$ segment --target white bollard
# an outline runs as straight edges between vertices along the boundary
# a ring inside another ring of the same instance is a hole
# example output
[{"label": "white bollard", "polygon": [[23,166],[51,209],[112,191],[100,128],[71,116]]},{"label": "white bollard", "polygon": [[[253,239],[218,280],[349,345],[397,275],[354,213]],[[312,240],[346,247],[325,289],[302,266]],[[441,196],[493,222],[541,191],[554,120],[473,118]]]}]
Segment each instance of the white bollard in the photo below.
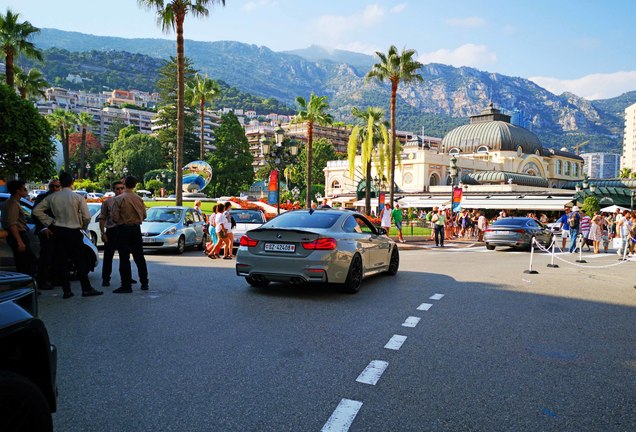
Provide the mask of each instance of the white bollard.
[{"label": "white bollard", "polygon": [[576,240],[577,246],[579,249],[579,259],[575,261],[578,263],[587,263],[587,262],[585,259],[584,261],[582,257],[583,247],[582,249],[583,243],[583,238],[582,234],[579,234]]},{"label": "white bollard", "polygon": [[531,240],[531,249],[530,260],[529,269],[524,271],[524,273],[529,274],[538,274],[538,271],[533,270],[532,267],[534,251],[534,247],[535,237],[533,236]]},{"label": "white bollard", "polygon": [[557,238],[555,234],[554,236],[553,234],[552,241],[551,261],[547,266],[547,267],[552,268],[559,268],[559,265],[555,264],[554,261],[555,254],[556,242]]}]

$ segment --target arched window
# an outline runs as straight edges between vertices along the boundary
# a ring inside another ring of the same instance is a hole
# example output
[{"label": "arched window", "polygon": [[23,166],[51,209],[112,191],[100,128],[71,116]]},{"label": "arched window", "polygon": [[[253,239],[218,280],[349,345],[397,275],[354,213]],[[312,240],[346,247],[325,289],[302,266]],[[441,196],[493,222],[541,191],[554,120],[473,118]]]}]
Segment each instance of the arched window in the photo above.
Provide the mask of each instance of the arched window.
[{"label": "arched window", "polygon": [[483,145],[481,146],[479,146],[476,151],[477,154],[487,154],[489,153],[489,149],[487,146]]},{"label": "arched window", "polygon": [[461,151],[459,148],[453,148],[451,149],[450,149],[448,154],[451,155],[459,155]]},{"label": "arched window", "polygon": [[341,188],[340,182],[337,180],[333,180],[332,185],[331,183],[331,188],[333,189],[337,189]]},{"label": "arched window", "polygon": [[555,162],[555,173],[556,175],[560,175],[561,173],[561,160],[557,159]]},{"label": "arched window", "polygon": [[576,177],[578,174],[578,163],[573,163],[572,166],[572,175]]},{"label": "arched window", "polygon": [[429,184],[431,186],[437,186],[439,183],[439,176],[435,173],[434,173],[430,175]]},{"label": "arched window", "polygon": [[570,174],[570,163],[569,161],[565,161],[564,166],[564,175],[569,176]]}]

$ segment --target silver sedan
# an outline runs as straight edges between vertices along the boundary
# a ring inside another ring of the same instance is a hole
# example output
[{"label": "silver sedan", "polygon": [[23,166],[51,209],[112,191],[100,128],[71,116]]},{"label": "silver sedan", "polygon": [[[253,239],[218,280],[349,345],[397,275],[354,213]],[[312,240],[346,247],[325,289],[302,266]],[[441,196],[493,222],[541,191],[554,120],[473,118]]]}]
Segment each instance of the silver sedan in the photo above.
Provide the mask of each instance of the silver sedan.
[{"label": "silver sedan", "polygon": [[362,279],[368,276],[380,273],[395,275],[399,267],[399,254],[397,244],[387,236],[384,229],[373,226],[363,215],[354,212],[332,209],[287,211],[258,228],[249,231],[241,238],[236,261],[236,271],[238,276],[243,276],[250,285],[257,287],[265,287],[271,282],[282,282],[297,285],[308,283],[330,283],[339,284],[343,291],[353,293],[359,291]]}]

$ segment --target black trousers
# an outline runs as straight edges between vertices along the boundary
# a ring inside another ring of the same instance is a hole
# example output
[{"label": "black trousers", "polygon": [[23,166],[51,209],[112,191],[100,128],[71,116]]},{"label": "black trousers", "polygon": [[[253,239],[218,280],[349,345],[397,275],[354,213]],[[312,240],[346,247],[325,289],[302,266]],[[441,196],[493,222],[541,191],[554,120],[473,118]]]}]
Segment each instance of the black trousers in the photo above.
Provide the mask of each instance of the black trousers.
[{"label": "black trousers", "polygon": [[112,271],[112,264],[115,251],[117,251],[117,227],[106,229],[106,233],[108,241],[104,243],[104,249],[102,269],[102,280],[105,282],[110,282],[111,275]]},{"label": "black trousers", "polygon": [[436,245],[444,246],[444,225],[440,225],[436,224],[434,225],[435,235],[435,241]]},{"label": "black trousers", "polygon": [[140,282],[142,286],[148,284],[148,274],[147,267],[143,251],[143,244],[141,230],[139,225],[119,225],[117,228],[117,248],[119,256],[119,269],[122,288],[131,288],[131,280],[132,278],[130,260],[130,255],[132,255],[138,270]]},{"label": "black trousers", "polygon": [[59,278],[54,270],[53,262],[54,250],[54,235],[48,236],[42,234],[38,234],[40,242],[40,250],[38,262],[38,275],[37,279],[40,286],[42,286],[56,282]]},{"label": "black trousers", "polygon": [[18,272],[32,276],[36,276],[36,258],[31,248],[29,239],[25,231],[19,231],[22,242],[26,245],[25,251],[21,252],[18,249],[18,242],[10,232],[6,239],[13,253],[16,270]]},{"label": "black trousers", "polygon": [[83,235],[80,229],[75,229],[53,226],[52,231],[55,237],[54,246],[54,264],[58,271],[62,288],[65,293],[70,292],[69,267],[69,260],[73,263],[83,292],[90,291],[92,288],[88,276],[88,258],[84,249],[83,239]]}]

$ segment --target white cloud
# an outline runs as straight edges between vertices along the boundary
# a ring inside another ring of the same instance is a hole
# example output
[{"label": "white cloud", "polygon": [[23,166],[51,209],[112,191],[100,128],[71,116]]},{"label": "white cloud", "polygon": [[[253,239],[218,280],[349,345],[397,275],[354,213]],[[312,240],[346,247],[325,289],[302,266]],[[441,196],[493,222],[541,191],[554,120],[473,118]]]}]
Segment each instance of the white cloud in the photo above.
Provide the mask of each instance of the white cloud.
[{"label": "white cloud", "polygon": [[456,67],[465,66],[480,68],[486,68],[495,64],[497,59],[496,54],[488,50],[487,46],[483,45],[469,44],[465,44],[453,50],[447,49],[442,49],[427,53],[419,54],[419,61],[425,64],[430,63],[439,63],[451,65]]},{"label": "white cloud", "polygon": [[390,10],[391,13],[399,13],[403,12],[406,8],[407,4],[405,3],[401,3],[392,7]]},{"label": "white cloud", "polygon": [[449,25],[454,27],[469,28],[477,28],[485,26],[487,22],[483,18],[475,16],[463,18],[451,18],[446,21]]},{"label": "white cloud", "polygon": [[249,1],[242,6],[241,9],[246,12],[252,12],[257,9],[270,6],[276,5],[278,3],[274,0],[251,0],[253,1]]},{"label": "white cloud", "polygon": [[323,15],[314,20],[313,25],[314,31],[319,34],[321,39],[324,40],[326,45],[335,46],[343,44],[346,37],[351,34],[357,31],[372,28],[381,22],[386,13],[385,9],[376,4],[366,6],[362,11],[356,12],[350,15]]},{"label": "white cloud", "polygon": [[618,71],[620,72],[592,74],[575,79],[565,80],[548,77],[529,77],[528,79],[542,87],[557,95],[567,91],[589,100],[602,99],[614,97],[626,92],[636,90],[636,71]]}]

